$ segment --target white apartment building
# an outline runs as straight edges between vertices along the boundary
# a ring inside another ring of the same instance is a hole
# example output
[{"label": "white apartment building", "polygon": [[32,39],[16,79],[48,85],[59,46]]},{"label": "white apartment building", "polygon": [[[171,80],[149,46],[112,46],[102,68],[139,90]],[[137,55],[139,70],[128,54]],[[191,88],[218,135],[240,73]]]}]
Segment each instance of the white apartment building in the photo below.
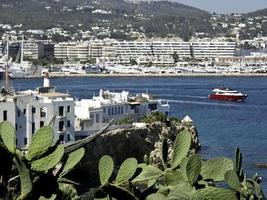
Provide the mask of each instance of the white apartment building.
[{"label": "white apartment building", "polygon": [[176,53],[181,57],[179,58],[190,57],[190,43],[186,42],[176,41],[158,41],[154,42],[146,41],[125,41],[121,42],[117,41],[115,42],[106,43],[106,44],[102,49],[102,56],[99,60],[99,62],[105,62],[117,64],[129,65],[133,60],[137,62],[137,64],[144,65],[148,64],[161,65],[167,65],[174,64],[173,54]]},{"label": "white apartment building", "polygon": [[74,129],[74,99],[67,94],[60,93],[56,92],[54,88],[49,86],[47,87],[42,87],[35,90],[30,90],[12,93],[8,93],[4,90],[1,91],[0,102],[0,121],[10,121],[14,126],[16,130],[17,139],[16,143],[18,148],[26,148],[31,142],[32,137],[34,134],[40,127],[51,124],[53,128],[54,132],[54,143],[59,140],[60,142],[65,143],[70,142],[75,140]]},{"label": "white apartment building", "polygon": [[61,42],[63,43],[58,43],[54,45],[54,57],[58,59],[69,60],[76,60],[76,59],[80,61],[88,61],[90,58],[90,46],[88,42],[78,42],[80,43],[74,42]]},{"label": "white apartment building", "polygon": [[193,56],[194,58],[201,59],[223,57],[233,57],[235,54],[236,48],[236,44],[235,42],[215,41],[197,41],[191,43]]},{"label": "white apartment building", "polygon": [[25,42],[24,40],[22,44],[23,46],[23,57],[29,58],[32,59],[38,59],[38,43],[34,40],[25,40]]},{"label": "white apartment building", "polygon": [[100,90],[99,96],[95,96],[91,99],[84,99],[75,102],[75,122],[76,136],[80,137],[84,137],[93,133],[94,133],[104,127],[110,120],[115,119],[119,119],[125,117],[129,117],[134,120],[138,120],[151,112],[157,110],[166,114],[169,115],[170,107],[168,103],[165,104],[147,94],[142,93],[135,96],[131,95],[128,91],[116,92],[111,92],[107,90]]}]

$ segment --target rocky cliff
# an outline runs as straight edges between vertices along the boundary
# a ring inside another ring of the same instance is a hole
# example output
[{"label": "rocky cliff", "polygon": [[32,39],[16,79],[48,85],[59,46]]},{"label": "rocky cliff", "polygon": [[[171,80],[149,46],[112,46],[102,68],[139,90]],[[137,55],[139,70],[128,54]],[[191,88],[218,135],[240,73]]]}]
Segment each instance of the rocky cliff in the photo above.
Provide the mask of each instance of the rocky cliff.
[{"label": "rocky cliff", "polygon": [[96,184],[98,184],[98,163],[100,158],[104,155],[109,155],[114,159],[115,165],[119,166],[124,160],[130,157],[135,157],[139,162],[143,162],[144,155],[150,155],[153,159],[156,165],[159,159],[160,146],[160,142],[164,137],[168,137],[168,142],[171,146],[175,139],[176,135],[184,129],[189,129],[192,134],[192,139],[193,143],[191,149],[198,152],[200,146],[199,143],[197,131],[194,127],[192,123],[169,123],[155,122],[151,124],[146,124],[142,123],[132,127],[124,129],[116,129],[105,133],[86,145],[85,147],[86,151],[85,155],[81,163],[80,168],[89,175],[89,182]]}]

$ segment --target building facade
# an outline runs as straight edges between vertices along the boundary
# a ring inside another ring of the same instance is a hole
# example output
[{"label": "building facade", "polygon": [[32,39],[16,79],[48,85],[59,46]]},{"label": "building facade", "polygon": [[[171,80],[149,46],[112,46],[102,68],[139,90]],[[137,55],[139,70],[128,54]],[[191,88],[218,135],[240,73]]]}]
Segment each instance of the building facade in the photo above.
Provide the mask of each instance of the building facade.
[{"label": "building facade", "polygon": [[75,140],[74,129],[74,99],[67,94],[59,93],[55,92],[54,87],[43,87],[36,90],[31,90],[19,92],[11,94],[1,94],[0,103],[0,121],[7,121],[11,122],[14,126],[16,130],[17,139],[16,143],[18,148],[26,148],[31,142],[32,137],[40,127],[50,125],[52,126],[54,133],[54,143],[57,141],[64,143],[70,142]]}]

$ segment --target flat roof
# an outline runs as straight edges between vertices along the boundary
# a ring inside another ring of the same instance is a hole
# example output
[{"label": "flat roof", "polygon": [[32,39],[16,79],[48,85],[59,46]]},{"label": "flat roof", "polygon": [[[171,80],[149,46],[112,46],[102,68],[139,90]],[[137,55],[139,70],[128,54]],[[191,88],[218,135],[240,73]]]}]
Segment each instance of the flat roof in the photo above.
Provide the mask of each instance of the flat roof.
[{"label": "flat roof", "polygon": [[38,96],[51,98],[64,97],[70,97],[70,95],[65,93],[51,92],[53,93],[44,93],[38,94]]}]

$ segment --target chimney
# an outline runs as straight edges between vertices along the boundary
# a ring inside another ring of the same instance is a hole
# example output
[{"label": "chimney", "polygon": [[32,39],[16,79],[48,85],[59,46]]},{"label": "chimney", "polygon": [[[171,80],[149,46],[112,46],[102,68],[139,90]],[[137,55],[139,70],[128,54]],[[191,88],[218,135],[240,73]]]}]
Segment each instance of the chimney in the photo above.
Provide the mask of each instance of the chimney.
[{"label": "chimney", "polygon": [[45,75],[43,81],[43,87],[50,87],[50,82],[48,73],[45,73]]}]

